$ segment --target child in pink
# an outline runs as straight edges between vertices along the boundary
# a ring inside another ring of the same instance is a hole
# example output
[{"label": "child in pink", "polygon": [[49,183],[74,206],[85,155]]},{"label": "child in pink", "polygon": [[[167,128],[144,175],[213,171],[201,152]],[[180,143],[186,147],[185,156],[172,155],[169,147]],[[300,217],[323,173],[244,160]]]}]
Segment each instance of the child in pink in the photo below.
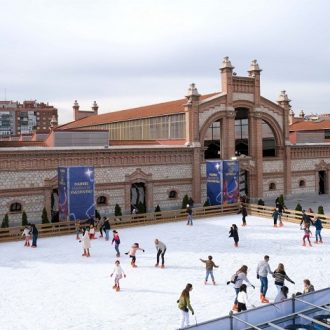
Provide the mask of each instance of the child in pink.
[{"label": "child in pink", "polygon": [[110,276],[112,277],[114,273],[115,275],[115,282],[113,288],[114,289],[117,291],[120,291],[119,280],[124,276],[125,279],[126,275],[124,272],[124,271],[120,265],[120,261],[118,260],[116,260],[114,269]]},{"label": "child in pink", "polygon": [[137,250],[141,250],[141,251],[145,252],[145,250],[139,247],[139,243],[134,243],[131,247],[129,251],[130,252],[128,252],[124,254],[128,254],[130,258],[132,258],[131,264],[134,268],[138,266],[136,264],[135,266],[136,259],[136,255],[135,257]]},{"label": "child in pink", "polygon": [[304,232],[303,241],[303,246],[306,246],[306,241],[305,243],[306,237],[309,243],[309,246],[313,246],[312,245],[310,240],[311,232],[309,228],[311,227],[307,224],[306,223],[304,229],[303,227]]},{"label": "child in pink", "polygon": [[30,236],[31,238],[30,232],[31,230],[29,226],[25,226],[24,230],[23,231],[22,236],[25,236],[25,242],[24,246],[30,246]]}]

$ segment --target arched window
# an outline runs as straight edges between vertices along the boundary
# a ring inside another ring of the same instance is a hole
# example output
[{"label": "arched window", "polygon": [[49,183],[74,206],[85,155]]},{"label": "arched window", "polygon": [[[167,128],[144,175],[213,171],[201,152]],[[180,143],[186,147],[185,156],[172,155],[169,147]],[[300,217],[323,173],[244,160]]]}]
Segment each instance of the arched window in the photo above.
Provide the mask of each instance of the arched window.
[{"label": "arched window", "polygon": [[16,202],[14,204],[13,202],[10,206],[10,212],[21,212],[22,210],[22,205],[20,203]]},{"label": "arched window", "polygon": [[302,188],[306,186],[306,184],[304,180],[300,180],[299,183],[299,187]]},{"label": "arched window", "polygon": [[249,155],[249,142],[248,138],[249,134],[249,130],[248,109],[246,108],[236,108],[235,111],[235,154],[238,155]]},{"label": "arched window", "polygon": [[177,197],[177,192],[175,190],[171,190],[169,193],[168,197],[170,198],[168,199],[176,199]]},{"label": "arched window", "polygon": [[205,153],[205,159],[218,159],[222,157],[220,157],[221,141],[221,123],[219,119],[211,124],[207,130],[204,140]]},{"label": "arched window", "polygon": [[273,182],[269,184],[269,190],[276,190],[276,184]]},{"label": "arched window", "polygon": [[97,205],[107,205],[107,197],[105,196],[99,196],[97,199]]},{"label": "arched window", "polygon": [[275,157],[276,155],[276,147],[275,136],[272,129],[268,123],[263,120],[262,123],[262,139],[263,153],[263,157]]}]

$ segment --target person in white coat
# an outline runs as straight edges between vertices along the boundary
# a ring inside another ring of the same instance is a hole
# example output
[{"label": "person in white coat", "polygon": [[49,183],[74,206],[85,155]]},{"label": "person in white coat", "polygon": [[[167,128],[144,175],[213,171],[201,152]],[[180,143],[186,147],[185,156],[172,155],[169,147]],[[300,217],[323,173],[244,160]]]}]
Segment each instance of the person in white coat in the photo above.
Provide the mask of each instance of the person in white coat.
[{"label": "person in white coat", "polygon": [[120,265],[120,261],[118,260],[116,260],[114,269],[110,276],[112,277],[114,274],[115,276],[113,289],[117,290],[115,291],[120,291],[119,280],[124,276],[125,279],[126,275],[124,272],[124,271]]},{"label": "person in white coat", "polygon": [[157,261],[155,265],[155,267],[158,267],[159,263],[159,261],[160,255],[162,260],[161,268],[164,268],[164,256],[166,252],[166,245],[164,243],[157,239],[155,239],[155,245],[157,252]]},{"label": "person in white coat", "polygon": [[90,253],[89,250],[91,247],[91,245],[89,233],[88,227],[85,231],[83,236],[79,242],[82,242],[83,249],[83,253],[82,256],[85,256],[90,257]]},{"label": "person in white coat", "polygon": [[247,286],[244,284],[243,283],[240,287],[239,292],[237,298],[238,303],[238,307],[237,311],[240,312],[246,310],[247,310],[247,306],[252,306],[253,308],[256,307],[249,302],[247,292]]},{"label": "person in white coat", "polygon": [[267,275],[270,274],[274,274],[271,270],[268,261],[269,263],[269,256],[265,254],[264,259],[265,260],[260,261],[257,267],[257,278],[260,279],[261,284],[260,291],[260,301],[263,303],[269,303],[269,301],[266,297],[266,295],[268,288],[268,280]]},{"label": "person in white coat", "polygon": [[24,235],[25,239],[25,243],[24,246],[25,246],[29,247],[30,245],[31,232],[31,228],[29,226],[25,226],[25,227],[22,233],[22,238]]}]

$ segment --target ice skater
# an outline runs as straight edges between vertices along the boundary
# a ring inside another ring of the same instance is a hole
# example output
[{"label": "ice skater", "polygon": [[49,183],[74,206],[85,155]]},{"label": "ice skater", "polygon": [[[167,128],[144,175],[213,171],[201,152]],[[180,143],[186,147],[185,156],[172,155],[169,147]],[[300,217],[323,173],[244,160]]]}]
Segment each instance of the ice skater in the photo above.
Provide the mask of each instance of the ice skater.
[{"label": "ice skater", "polygon": [[191,225],[191,226],[193,225],[192,218],[192,209],[190,205],[188,203],[186,208],[187,218],[187,225]]},{"label": "ice skater", "polygon": [[29,247],[30,245],[31,232],[31,228],[29,226],[25,226],[25,227],[22,233],[22,238],[24,235],[25,239],[25,243],[24,246]]},{"label": "ice skater", "polygon": [[38,230],[35,224],[31,224],[32,241],[32,243],[31,247],[33,248],[36,248],[37,247],[38,231]]},{"label": "ice skater", "polygon": [[308,224],[305,222],[304,228],[301,229],[304,231],[303,242],[303,244],[301,245],[306,246],[306,244],[305,240],[307,239],[309,243],[309,247],[310,245],[312,248],[311,240],[310,242],[310,237],[312,233],[311,233],[309,224]]},{"label": "ice skater", "polygon": [[215,285],[216,285],[213,273],[213,267],[217,268],[220,266],[215,265],[215,264],[212,259],[214,258],[212,256],[208,256],[208,260],[200,259],[200,261],[206,264],[206,273],[205,280],[204,284],[206,285],[208,280],[209,275],[210,275],[214,286]]},{"label": "ice skater", "polygon": [[276,208],[272,214],[273,222],[273,227],[277,227],[277,221],[279,218],[280,217],[278,208]]},{"label": "ice skater", "polygon": [[75,226],[76,240],[80,240],[80,235],[81,231],[80,226],[80,220],[76,220],[75,222]]},{"label": "ice skater", "polygon": [[236,247],[238,247],[239,237],[238,233],[238,229],[236,225],[237,224],[232,224],[231,229],[230,227],[229,235],[230,233],[229,237],[233,237],[234,241],[235,248]]},{"label": "ice skater", "polygon": [[237,296],[237,311],[239,312],[247,310],[247,306],[251,306],[254,308],[256,307],[252,304],[250,302],[248,298],[247,292],[247,288],[246,284],[242,284],[239,289],[239,292]]},{"label": "ice skater", "polygon": [[82,242],[83,252],[82,256],[90,257],[90,251],[91,245],[89,233],[89,228],[86,228],[83,236],[79,242]]},{"label": "ice skater", "polygon": [[323,229],[322,223],[319,217],[318,216],[314,222],[313,221],[313,225],[315,228],[315,240],[316,238],[315,242],[316,244],[320,243],[324,243],[323,242],[321,234],[322,227]]},{"label": "ice skater", "polygon": [[145,252],[145,250],[141,248],[140,249],[139,243],[134,243],[131,247],[128,253],[127,251],[125,254],[128,254],[130,258],[132,258],[131,265],[134,269],[135,268],[138,266],[134,263],[136,263],[136,254],[137,250],[141,250],[141,251]]},{"label": "ice skater", "polygon": [[155,265],[155,267],[158,267],[159,263],[159,261],[160,255],[162,260],[161,268],[163,268],[165,267],[164,262],[164,256],[166,252],[166,245],[164,243],[157,239],[155,239],[155,245],[157,252],[157,261]]},{"label": "ice skater", "polygon": [[285,271],[284,267],[285,266],[281,263],[280,262],[277,268],[273,273],[273,277],[275,280],[275,285],[277,288],[278,292],[280,292],[282,287],[284,286],[284,281],[286,280],[292,283],[293,284],[295,284],[295,282],[291,280],[288,276]]},{"label": "ice skater", "polygon": [[113,271],[110,276],[111,278],[115,273],[115,275],[113,290],[114,288],[117,292],[120,291],[120,287],[119,282],[122,277],[126,278],[126,275],[124,271],[120,265],[120,261],[116,259],[115,264]]},{"label": "ice skater", "polygon": [[118,232],[115,230],[113,230],[113,235],[112,244],[115,243],[116,256],[117,258],[120,257],[119,244],[120,246],[120,238]]},{"label": "ice skater", "polygon": [[237,297],[240,290],[240,288],[243,283],[243,281],[247,283],[254,289],[255,289],[255,285],[251,284],[247,277],[247,275],[248,267],[245,265],[243,265],[232,277],[231,281],[228,281],[227,284],[233,283],[234,285],[235,293],[235,297],[234,304],[232,308],[233,311],[238,311],[238,304]]},{"label": "ice skater", "polygon": [[182,292],[179,299],[177,300],[178,306],[178,307],[181,311],[182,315],[180,328],[184,328],[185,326],[189,326],[189,310],[191,311],[192,315],[194,315],[194,311],[190,303],[190,292],[193,289],[192,284],[188,283],[185,288]]},{"label": "ice skater", "polygon": [[266,297],[267,289],[268,291],[268,274],[274,274],[271,270],[268,261],[269,263],[269,256],[265,255],[263,260],[259,262],[258,266],[257,267],[257,278],[260,279],[261,284],[260,291],[260,301],[263,303],[269,303],[269,301]]},{"label": "ice skater", "polygon": [[246,226],[247,225],[246,220],[247,214],[248,216],[247,208],[243,205],[241,208],[240,212],[242,213],[242,226]]},{"label": "ice skater", "polygon": [[91,239],[96,239],[95,234],[95,227],[92,225],[90,225],[89,234],[90,239],[93,240]]}]

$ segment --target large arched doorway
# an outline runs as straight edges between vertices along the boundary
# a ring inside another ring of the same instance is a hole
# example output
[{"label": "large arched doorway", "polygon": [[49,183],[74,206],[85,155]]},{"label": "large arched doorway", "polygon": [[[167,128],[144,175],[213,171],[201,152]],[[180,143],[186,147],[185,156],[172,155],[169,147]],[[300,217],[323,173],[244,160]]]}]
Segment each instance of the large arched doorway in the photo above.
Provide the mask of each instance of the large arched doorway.
[{"label": "large arched doorway", "polygon": [[276,155],[276,142],[275,135],[272,128],[271,127],[266,121],[262,120],[262,143],[263,153],[263,157],[275,157]]}]

